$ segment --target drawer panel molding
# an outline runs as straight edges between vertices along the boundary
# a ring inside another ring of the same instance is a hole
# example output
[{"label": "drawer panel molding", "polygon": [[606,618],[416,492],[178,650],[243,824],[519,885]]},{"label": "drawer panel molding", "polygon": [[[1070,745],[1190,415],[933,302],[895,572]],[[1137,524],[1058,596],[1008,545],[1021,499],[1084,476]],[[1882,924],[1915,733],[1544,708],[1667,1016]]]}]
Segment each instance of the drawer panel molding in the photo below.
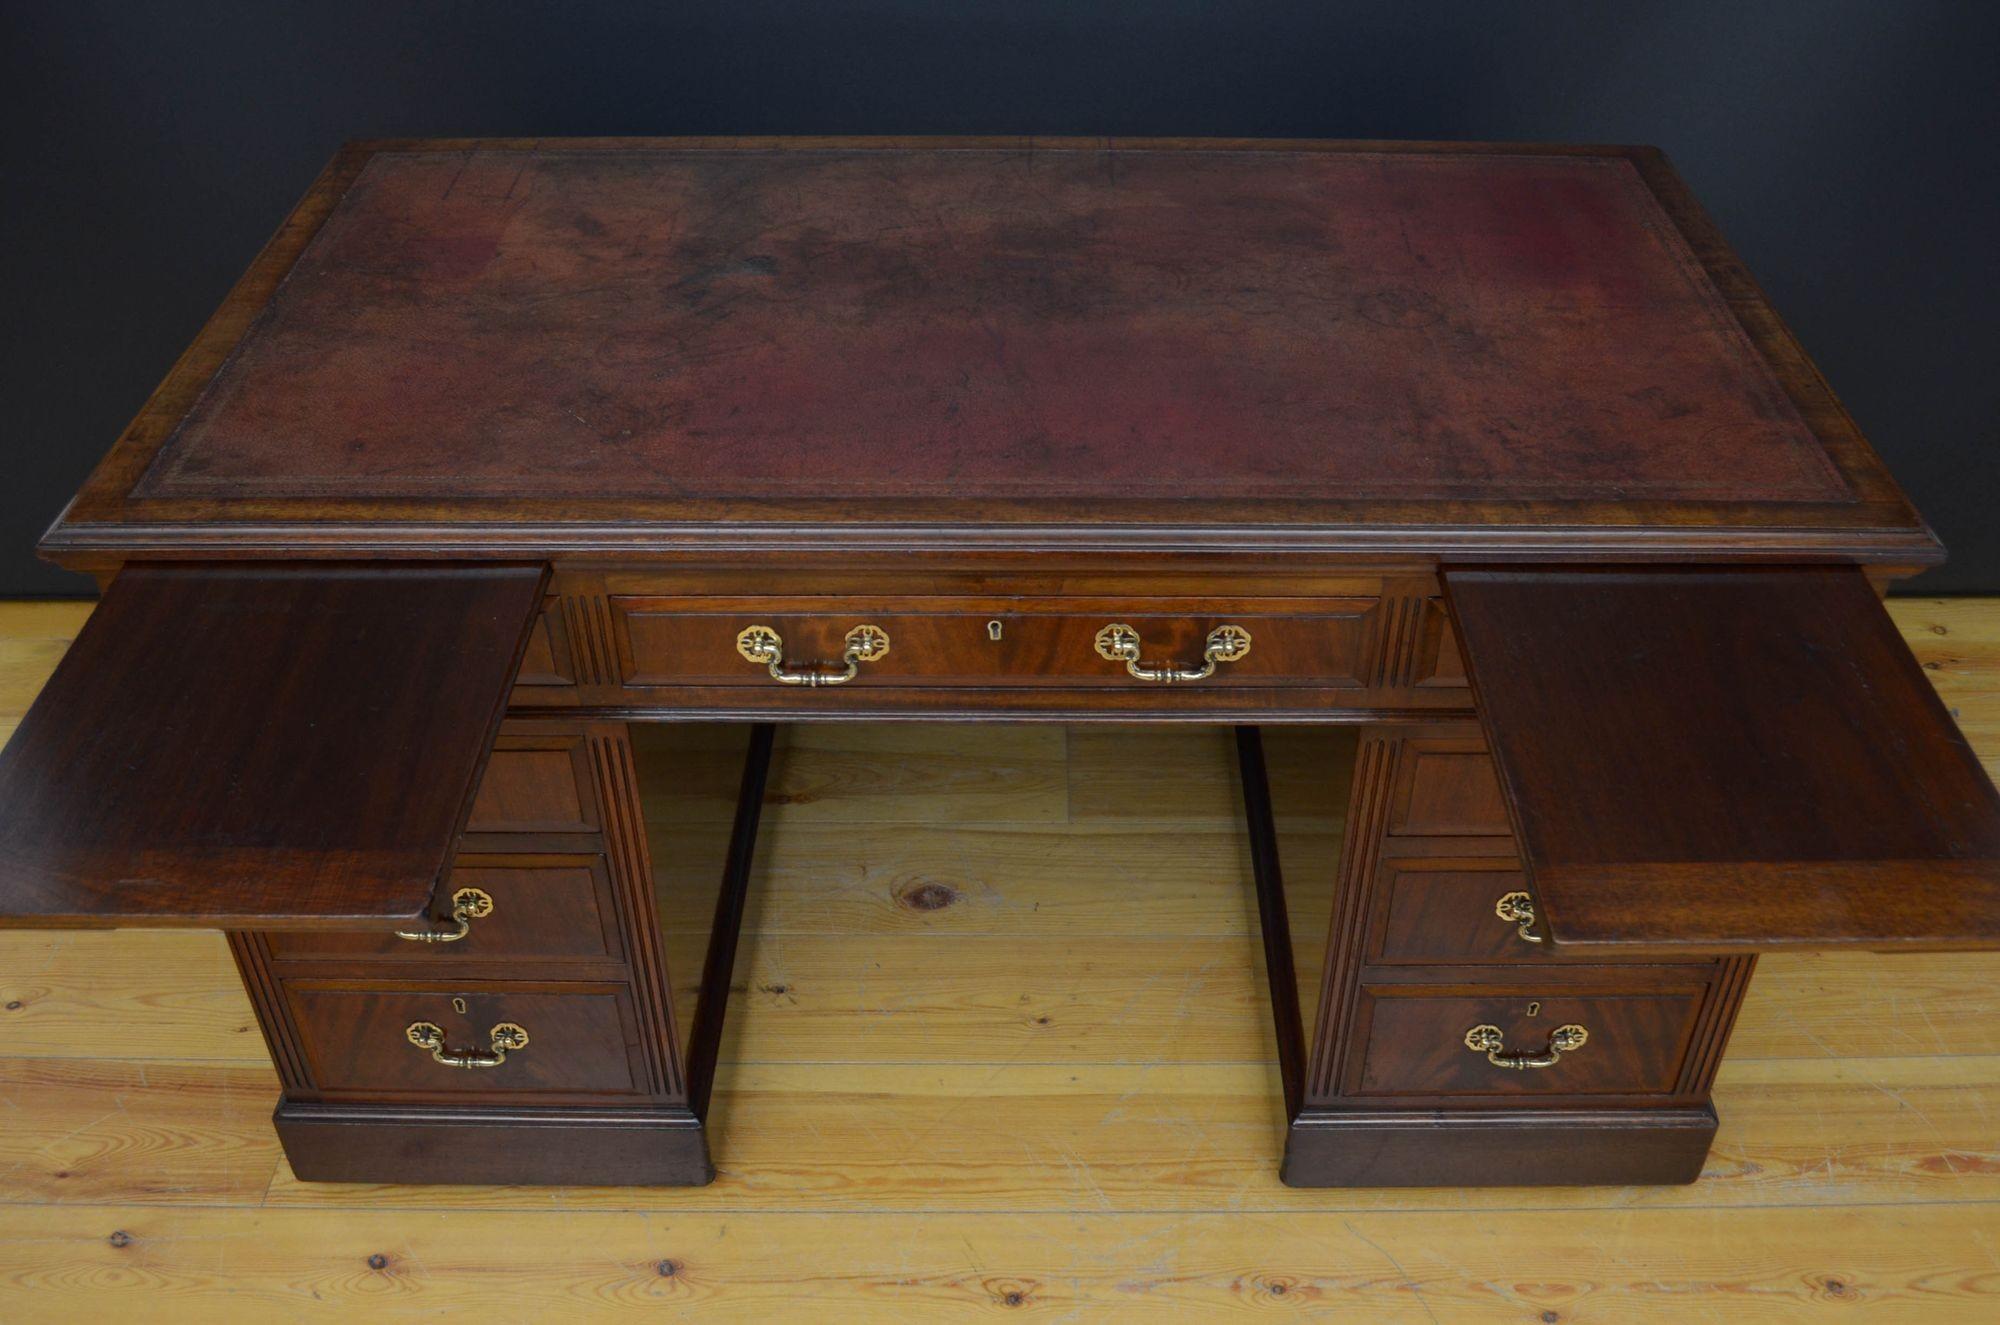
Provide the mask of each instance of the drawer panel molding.
[{"label": "drawer panel molding", "polygon": [[1388,831],[1391,836],[1505,837],[1512,834],[1495,766],[1478,736],[1463,738],[1421,738],[1408,740],[1399,760]]},{"label": "drawer panel molding", "polygon": [[[371,988],[348,981],[287,980],[283,992],[300,1032],[309,1075],[319,1093],[384,1098],[409,1096],[642,1095],[645,1089],[636,1015],[626,986],[613,984],[541,986],[496,983],[470,986],[402,985]],[[505,1034],[499,1027],[521,1028],[521,1045],[481,1071],[462,1071],[436,1060],[425,1041],[434,1029],[437,1049],[446,1055],[492,1055]]]},{"label": "drawer panel molding", "polygon": [[1112,626],[1128,626],[1141,643],[1143,665],[1200,670],[1217,631],[1243,644],[1199,683],[1205,686],[1305,686],[1367,689],[1374,669],[1379,598],[1207,601],[1110,599],[1046,603],[1031,599],[739,600],[617,595],[610,599],[620,678],[626,687],[765,687],[774,684],[765,664],[738,652],[743,632],[761,629],[782,639],[784,658],[841,671],[853,631],[870,626],[887,637],[887,646],[858,670],[853,685],[940,687],[1011,686],[1130,687],[1145,683],[1128,672],[1125,660],[1102,651],[1099,636]]},{"label": "drawer panel molding", "polygon": [[[1363,989],[1361,1013],[1369,1035],[1354,1085],[1355,1094],[1371,1096],[1673,1095],[1702,1005],[1702,991],[1634,994],[1541,991],[1525,987],[1486,993],[1446,994],[1399,987]],[[1518,1065],[1547,1059],[1534,1071]]]},{"label": "drawer panel molding", "polygon": [[[464,936],[454,941],[423,942],[374,931],[272,933],[266,941],[274,961],[376,961],[438,965],[494,961],[618,961],[623,955],[617,920],[617,906],[607,861],[601,856],[492,857],[462,856],[443,889],[449,899],[470,890],[486,898],[485,910],[467,921]],[[448,935],[453,930],[450,922],[439,918],[430,932]]]},{"label": "drawer panel molding", "polygon": [[593,785],[585,737],[582,733],[522,731],[518,724],[503,728],[490,757],[466,825],[467,833],[594,833],[601,829],[601,816]]},{"label": "drawer panel molding", "polygon": [[1536,934],[1532,897],[1525,891],[1525,878],[1517,863],[1506,858],[1443,857],[1387,858],[1380,864],[1368,949],[1370,965],[1545,962],[1553,956],[1548,943],[1523,936]]}]

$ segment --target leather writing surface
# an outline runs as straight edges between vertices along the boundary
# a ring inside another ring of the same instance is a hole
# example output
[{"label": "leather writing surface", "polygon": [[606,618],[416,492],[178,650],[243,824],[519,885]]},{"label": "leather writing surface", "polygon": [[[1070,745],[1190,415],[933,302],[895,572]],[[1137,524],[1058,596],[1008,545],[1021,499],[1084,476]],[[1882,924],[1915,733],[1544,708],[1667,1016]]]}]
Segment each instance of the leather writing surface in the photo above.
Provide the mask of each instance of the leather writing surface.
[{"label": "leather writing surface", "polygon": [[1629,160],[1585,155],[1061,149],[575,151],[384,152],[369,160],[250,333],[135,489],[140,498],[915,498],[1506,499],[1840,503],[1853,497]]}]

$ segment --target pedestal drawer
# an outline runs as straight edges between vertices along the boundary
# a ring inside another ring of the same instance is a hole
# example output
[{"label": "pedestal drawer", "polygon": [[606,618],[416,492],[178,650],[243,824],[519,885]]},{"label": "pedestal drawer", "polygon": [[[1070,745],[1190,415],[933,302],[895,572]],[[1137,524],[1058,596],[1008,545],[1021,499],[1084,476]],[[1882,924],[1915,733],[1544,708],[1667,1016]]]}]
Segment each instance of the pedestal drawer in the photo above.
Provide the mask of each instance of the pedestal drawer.
[{"label": "pedestal drawer", "polygon": [[[266,939],[272,958],[283,961],[358,960],[446,964],[498,959],[553,961],[619,960],[622,954],[607,862],[598,855],[497,857],[461,857],[442,888],[438,916],[407,931],[432,936],[429,942],[381,932],[275,932]],[[462,916],[463,937],[442,941],[459,929]]]},{"label": "pedestal drawer", "polygon": [[1405,742],[1399,756],[1386,831],[1390,837],[1495,838],[1509,837],[1512,832],[1494,763],[1476,730],[1463,737],[1414,737]]},{"label": "pedestal drawer", "polygon": [[[284,982],[284,997],[298,1032],[314,1089],[326,1096],[411,1097],[633,1096],[648,1093],[637,1019],[627,985],[607,983],[501,984],[467,987],[431,983],[373,987],[351,981],[293,979]],[[468,1068],[438,1061],[438,1056],[489,1065]]]},{"label": "pedestal drawer", "polygon": [[1574,989],[1482,991],[1449,991],[1401,986],[1365,986],[1359,1011],[1365,1042],[1354,1093],[1361,1095],[1481,1096],[1670,1095],[1677,1089],[1700,1015],[1705,991],[1701,988],[1624,993]]},{"label": "pedestal drawer", "polygon": [[503,726],[488,760],[466,824],[467,833],[522,833],[555,834],[595,833],[601,830],[602,820],[589,767],[586,737],[579,732],[538,732],[526,724]]},{"label": "pedestal drawer", "polygon": [[1378,866],[1368,949],[1370,965],[1543,962],[1550,959],[1550,947],[1543,937],[1522,869],[1508,858],[1448,857],[1385,858]]},{"label": "pedestal drawer", "polygon": [[[1529,966],[1662,964],[1657,956],[1591,956],[1579,959],[1550,943],[1524,872],[1515,860],[1504,857],[1462,856],[1455,853],[1417,856],[1388,855],[1377,864],[1367,948],[1368,965],[1378,967],[1525,964]],[[1425,850],[1447,850],[1459,844],[1437,838],[1421,843]]]}]

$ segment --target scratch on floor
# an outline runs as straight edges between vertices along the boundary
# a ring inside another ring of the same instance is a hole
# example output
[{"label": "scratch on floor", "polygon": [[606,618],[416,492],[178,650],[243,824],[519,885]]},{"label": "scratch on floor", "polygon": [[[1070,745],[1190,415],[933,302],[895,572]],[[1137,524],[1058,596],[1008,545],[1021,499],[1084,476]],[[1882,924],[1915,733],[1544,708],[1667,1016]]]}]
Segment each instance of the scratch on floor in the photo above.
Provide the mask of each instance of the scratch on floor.
[{"label": "scratch on floor", "polygon": [[1402,1286],[1412,1292],[1415,1299],[1424,1309],[1429,1320],[1435,1325],[1439,1325],[1439,1318],[1423,1295],[1421,1288],[1398,1260],[1383,1247],[1358,1229],[1351,1220],[1343,1219],[1342,1224],[1350,1234],[1373,1250],[1392,1266],[1402,1282]]}]

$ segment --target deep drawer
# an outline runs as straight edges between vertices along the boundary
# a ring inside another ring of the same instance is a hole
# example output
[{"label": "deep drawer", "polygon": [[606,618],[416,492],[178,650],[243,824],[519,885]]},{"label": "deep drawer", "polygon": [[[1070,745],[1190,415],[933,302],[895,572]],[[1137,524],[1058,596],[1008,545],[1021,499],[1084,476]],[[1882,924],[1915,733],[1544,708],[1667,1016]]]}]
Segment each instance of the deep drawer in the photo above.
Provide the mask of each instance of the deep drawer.
[{"label": "deep drawer", "polygon": [[[627,986],[612,983],[547,985],[496,984],[468,987],[434,984],[373,987],[354,981],[286,980],[283,992],[298,1031],[314,1088],[327,1095],[509,1097],[644,1094],[646,1078],[635,1013]],[[442,1032],[444,1053],[492,1056],[496,1027],[516,1026],[527,1034],[526,1045],[509,1051],[497,1066],[469,1069],[436,1062],[430,1050],[411,1041],[411,1026],[432,1025]]]},{"label": "deep drawer", "polygon": [[[279,960],[375,960],[437,964],[498,959],[551,960],[618,959],[622,954],[608,869],[602,856],[524,858],[503,864],[476,857],[462,857],[446,882],[438,911],[448,916],[456,899],[467,900],[464,938],[446,942],[409,940],[391,933],[322,931],[276,932],[266,939],[272,956]],[[449,919],[435,918],[412,930],[436,935],[455,931]]]},{"label": "deep drawer", "polygon": [[840,673],[849,632],[862,625],[875,626],[889,640],[886,652],[859,665],[852,685],[972,686],[1021,685],[1129,687],[1147,685],[1097,649],[1098,634],[1113,623],[1132,627],[1143,664],[1200,670],[1211,632],[1230,625],[1248,633],[1249,650],[1193,684],[1221,687],[1301,685],[1363,688],[1377,642],[1379,597],[1297,600],[1064,600],[1058,605],[1018,599],[998,600],[905,598],[842,604],[838,612],[801,600],[672,598],[626,595],[609,600],[620,675],[626,687],[756,687],[777,685],[765,667],[739,652],[740,633],[754,626],[766,627],[781,640],[785,668]]},{"label": "deep drawer", "polygon": [[[1365,986],[1357,1023],[1366,1041],[1353,1094],[1379,1095],[1536,1097],[1574,1095],[1670,1095],[1676,1090],[1702,1007],[1704,991],[1699,988],[1622,993],[1567,989],[1464,992],[1400,986]],[[1485,1050],[1467,1046],[1468,1034],[1484,1026],[1498,1032],[1493,1051],[1504,1057],[1547,1058],[1563,1027],[1581,1027],[1588,1038],[1544,1067],[1509,1068],[1491,1063]]]}]

